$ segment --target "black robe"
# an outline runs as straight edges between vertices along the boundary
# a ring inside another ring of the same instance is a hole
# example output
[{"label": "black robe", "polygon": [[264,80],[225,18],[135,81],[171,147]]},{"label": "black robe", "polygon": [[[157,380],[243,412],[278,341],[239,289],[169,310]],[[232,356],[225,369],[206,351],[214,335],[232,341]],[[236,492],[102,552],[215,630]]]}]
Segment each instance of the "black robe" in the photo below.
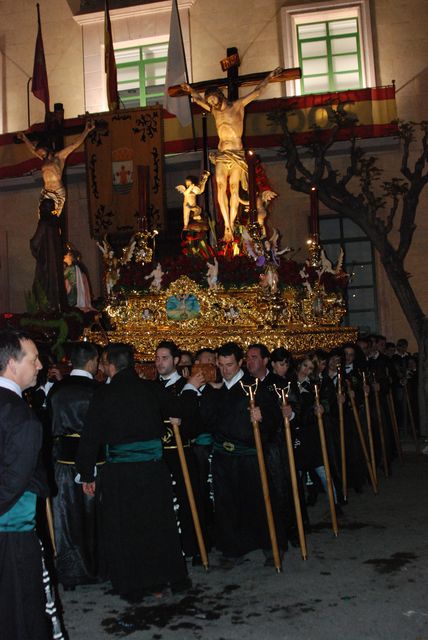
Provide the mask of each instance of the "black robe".
[{"label": "black robe", "polygon": [[[183,552],[188,557],[197,555],[199,551],[191,511],[175,440],[171,426],[166,423],[166,433],[163,438],[164,456],[165,461],[171,473],[174,482],[173,489],[178,505],[178,516],[180,527],[180,535]],[[201,496],[197,461],[191,441],[200,431],[201,426],[196,419],[191,421],[183,421],[180,427],[185,456],[199,517],[202,521],[203,510],[201,506]],[[175,383],[165,387],[165,392],[175,397],[180,396],[187,381],[184,377],[180,377]],[[160,381],[156,383],[161,385]]]},{"label": "black robe", "polygon": [[[46,640],[51,637],[50,627],[45,615],[45,599],[42,578],[42,563],[40,545],[35,530],[31,531],[9,532],[0,531],[0,635],[3,640]],[[0,387],[0,516],[8,512],[18,501],[25,491],[29,491],[39,496],[47,496],[46,479],[39,463],[39,457],[42,441],[42,426],[24,400],[12,391]]]},{"label": "black robe", "polygon": [[50,309],[57,310],[65,309],[67,306],[67,300],[64,280],[63,257],[63,246],[60,231],[60,223],[58,217],[54,215],[50,215],[40,219],[35,233],[30,242],[30,248],[33,256],[36,260],[36,266],[33,287],[33,292],[39,303],[43,301],[40,298],[40,294],[45,295],[47,299]]},{"label": "black robe", "polygon": [[[124,598],[140,598],[145,589],[155,589],[164,585],[178,583],[187,577],[174,510],[170,473],[163,459],[143,462],[106,463],[101,476],[100,489],[103,528],[102,533],[109,575],[114,588]],[[100,445],[114,445],[159,439],[165,434],[164,419],[171,416],[185,418],[196,409],[196,394],[192,393],[185,398],[175,398],[169,395],[154,382],[141,380],[133,370],[126,369],[119,372],[112,378],[111,383],[97,390],[89,407],[83,434],[80,442],[77,466],[84,482],[93,481],[93,469]]]},{"label": "black robe", "polygon": [[75,481],[77,470],[75,464],[79,439],[82,433],[85,419],[91,399],[99,386],[97,381],[84,376],[75,375],[66,377],[52,388],[48,396],[48,405],[52,420],[54,468],[57,492],[53,500],[53,508],[57,553],[56,564],[59,581],[66,587],[92,582],[98,574],[99,558],[96,537],[96,506],[97,498],[86,495]]},{"label": "black robe", "polygon": [[[270,550],[270,543],[266,515],[252,425],[250,419],[248,398],[239,381],[229,389],[224,385],[218,390],[201,398],[201,411],[206,428],[214,434],[214,449],[212,466],[216,524],[215,533],[216,547],[227,557],[238,557],[256,549]],[[261,437],[265,452],[275,440],[281,415],[269,392],[260,387],[256,395],[256,405],[260,407],[263,418],[260,427]],[[272,499],[272,504],[277,534],[281,529],[280,506]],[[241,381],[246,384],[254,383],[254,379],[245,377]],[[285,543],[284,536],[278,534],[280,546],[284,547]],[[231,445],[235,446],[235,450],[230,451]]]}]

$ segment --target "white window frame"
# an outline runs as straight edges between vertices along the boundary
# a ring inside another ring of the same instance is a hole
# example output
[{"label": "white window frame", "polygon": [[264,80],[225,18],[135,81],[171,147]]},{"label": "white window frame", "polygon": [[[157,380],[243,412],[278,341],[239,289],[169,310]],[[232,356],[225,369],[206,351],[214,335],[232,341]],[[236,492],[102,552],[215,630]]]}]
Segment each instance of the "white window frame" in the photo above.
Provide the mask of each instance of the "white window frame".
[{"label": "white window frame", "polygon": [[[370,0],[325,0],[323,1],[296,5],[286,6],[281,9],[281,20],[283,39],[283,54],[286,69],[299,66],[299,58],[297,36],[297,26],[313,22],[357,17],[359,22],[360,43],[363,87],[376,87],[376,81],[373,46],[373,42],[370,13]],[[301,95],[301,86],[300,79],[286,82],[286,95]]]},{"label": "white window frame", "polygon": [[[142,46],[169,40],[169,32],[172,0],[164,0],[159,2],[140,5],[120,9],[110,10],[114,47],[119,49],[135,46]],[[82,33],[84,65],[85,110],[94,113],[107,111],[106,76],[104,70],[104,11],[93,13],[75,15],[74,19],[82,28]],[[190,81],[192,81],[191,49],[190,40],[190,22],[189,11],[196,0],[178,0],[183,39]],[[141,38],[132,39],[125,36],[133,34],[138,22]]]}]

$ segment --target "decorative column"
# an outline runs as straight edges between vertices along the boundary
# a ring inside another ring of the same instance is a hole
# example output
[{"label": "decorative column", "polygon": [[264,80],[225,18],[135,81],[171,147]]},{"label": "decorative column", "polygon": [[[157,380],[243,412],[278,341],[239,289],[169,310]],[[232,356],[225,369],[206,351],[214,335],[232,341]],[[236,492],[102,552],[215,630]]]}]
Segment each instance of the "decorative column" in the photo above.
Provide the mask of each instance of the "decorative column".
[{"label": "decorative column", "polygon": [[249,202],[249,207],[250,223],[253,224],[257,222],[257,194],[256,171],[256,153],[252,150],[247,150],[246,157],[248,169],[248,180]]}]

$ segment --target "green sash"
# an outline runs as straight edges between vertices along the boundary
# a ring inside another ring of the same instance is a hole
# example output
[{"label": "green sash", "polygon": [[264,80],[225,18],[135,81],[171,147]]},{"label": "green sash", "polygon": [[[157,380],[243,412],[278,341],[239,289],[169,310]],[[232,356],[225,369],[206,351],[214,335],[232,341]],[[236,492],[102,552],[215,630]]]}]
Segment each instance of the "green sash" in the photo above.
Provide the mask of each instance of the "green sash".
[{"label": "green sash", "polygon": [[107,463],[144,462],[158,460],[162,459],[162,444],[160,439],[153,439],[155,440],[141,441],[112,445],[107,445]]},{"label": "green sash", "polygon": [[35,526],[35,516],[37,495],[27,490],[21,497],[15,505],[0,517],[0,532],[21,532],[34,530]]},{"label": "green sash", "polygon": [[204,434],[200,434],[195,438],[194,443],[197,445],[211,445],[213,442],[213,438],[212,434],[206,433],[202,433]]}]

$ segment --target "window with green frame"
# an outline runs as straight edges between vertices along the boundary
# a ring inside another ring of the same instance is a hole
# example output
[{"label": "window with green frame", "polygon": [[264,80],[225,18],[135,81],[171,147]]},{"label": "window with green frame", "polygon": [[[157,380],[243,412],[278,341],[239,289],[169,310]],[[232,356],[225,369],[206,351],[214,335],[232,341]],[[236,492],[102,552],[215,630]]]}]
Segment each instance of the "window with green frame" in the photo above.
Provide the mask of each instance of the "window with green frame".
[{"label": "window with green frame", "polygon": [[329,259],[335,264],[338,258],[341,246],[344,250],[344,267],[350,277],[347,293],[347,313],[344,318],[343,325],[359,327],[360,332],[377,332],[378,316],[377,311],[375,269],[374,257],[372,245],[363,231],[349,219],[338,216],[324,216],[320,217],[320,235],[321,243]]},{"label": "window with green frame", "polygon": [[301,88],[302,94],[336,91],[359,88],[363,87],[363,79],[361,59],[359,26],[357,17],[340,19],[297,25],[297,34],[299,58],[299,63],[302,70]]},{"label": "window with green frame", "polygon": [[165,83],[168,47],[168,42],[157,43],[114,50],[117,68],[118,88],[121,103],[124,108],[141,107],[147,106],[158,102],[162,103],[165,90]]}]

